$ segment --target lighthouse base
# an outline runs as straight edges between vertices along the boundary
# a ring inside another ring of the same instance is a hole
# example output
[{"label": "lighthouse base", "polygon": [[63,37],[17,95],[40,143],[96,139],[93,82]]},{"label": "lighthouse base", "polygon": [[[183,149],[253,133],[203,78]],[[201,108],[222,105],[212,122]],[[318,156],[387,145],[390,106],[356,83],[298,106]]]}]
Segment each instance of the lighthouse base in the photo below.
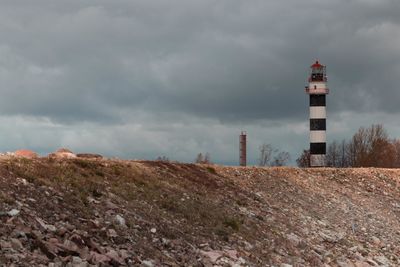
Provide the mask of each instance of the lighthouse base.
[{"label": "lighthouse base", "polygon": [[325,167],[326,165],[326,159],[324,154],[311,154],[310,157],[310,167]]}]

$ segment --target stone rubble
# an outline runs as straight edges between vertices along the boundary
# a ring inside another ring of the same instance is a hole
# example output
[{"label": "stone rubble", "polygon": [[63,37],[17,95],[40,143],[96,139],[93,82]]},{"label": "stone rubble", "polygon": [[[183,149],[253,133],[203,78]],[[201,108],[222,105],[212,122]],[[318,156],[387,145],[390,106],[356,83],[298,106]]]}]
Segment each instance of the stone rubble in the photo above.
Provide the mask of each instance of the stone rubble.
[{"label": "stone rubble", "polygon": [[56,158],[36,159],[4,158],[0,162],[0,266],[216,266],[336,266],[345,267],[400,266],[400,211],[398,207],[400,200],[400,170],[371,169],[320,169],[231,167],[160,162],[108,160],[100,158]]}]

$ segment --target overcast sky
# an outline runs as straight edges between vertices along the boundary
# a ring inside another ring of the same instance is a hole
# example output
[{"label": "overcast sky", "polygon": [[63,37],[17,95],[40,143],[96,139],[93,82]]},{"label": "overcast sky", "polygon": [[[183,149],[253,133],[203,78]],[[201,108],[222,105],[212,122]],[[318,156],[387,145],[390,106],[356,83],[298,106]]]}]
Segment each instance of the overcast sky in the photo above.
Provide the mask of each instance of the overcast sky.
[{"label": "overcast sky", "polygon": [[209,152],[214,163],[238,164],[238,135],[242,129],[248,132],[249,158],[250,164],[256,164],[259,144],[270,143],[277,148],[291,152],[293,162],[302,150],[309,147],[308,130],[308,96],[304,93],[309,67],[317,58],[327,66],[330,94],[327,99],[328,116],[327,127],[328,140],[348,138],[361,126],[368,126],[373,123],[383,123],[392,137],[400,137],[400,0],[256,0],[252,1],[222,0],[153,0],[149,1],[121,0],[44,0],[26,1],[4,0],[0,2],[0,151],[11,151],[23,148],[35,150],[43,155],[64,146],[76,152],[93,152],[112,157],[152,159],[164,155],[173,160],[191,162],[199,152]]}]

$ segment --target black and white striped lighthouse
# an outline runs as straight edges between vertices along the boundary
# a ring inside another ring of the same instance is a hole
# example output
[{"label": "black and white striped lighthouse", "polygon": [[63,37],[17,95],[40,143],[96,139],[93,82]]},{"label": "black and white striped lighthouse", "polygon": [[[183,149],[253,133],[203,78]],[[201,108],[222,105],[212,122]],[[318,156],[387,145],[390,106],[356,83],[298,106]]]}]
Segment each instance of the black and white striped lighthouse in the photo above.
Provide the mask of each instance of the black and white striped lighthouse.
[{"label": "black and white striped lighthouse", "polygon": [[325,157],[326,153],[326,95],[330,92],[327,86],[326,67],[317,61],[311,66],[311,71],[309,79],[309,84],[306,88],[306,92],[310,97],[310,167],[322,167],[326,165],[326,161]]}]

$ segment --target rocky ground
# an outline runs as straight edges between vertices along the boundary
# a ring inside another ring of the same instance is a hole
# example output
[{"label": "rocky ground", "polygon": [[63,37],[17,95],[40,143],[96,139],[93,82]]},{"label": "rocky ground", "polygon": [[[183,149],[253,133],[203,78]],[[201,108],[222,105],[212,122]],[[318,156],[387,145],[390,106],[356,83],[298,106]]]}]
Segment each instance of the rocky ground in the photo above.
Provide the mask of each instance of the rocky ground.
[{"label": "rocky ground", "polygon": [[27,158],[4,157],[0,162],[0,266],[280,266],[284,267],[295,266],[400,266],[400,170],[374,169],[321,169],[230,167],[145,161],[129,161],[77,158]]}]

